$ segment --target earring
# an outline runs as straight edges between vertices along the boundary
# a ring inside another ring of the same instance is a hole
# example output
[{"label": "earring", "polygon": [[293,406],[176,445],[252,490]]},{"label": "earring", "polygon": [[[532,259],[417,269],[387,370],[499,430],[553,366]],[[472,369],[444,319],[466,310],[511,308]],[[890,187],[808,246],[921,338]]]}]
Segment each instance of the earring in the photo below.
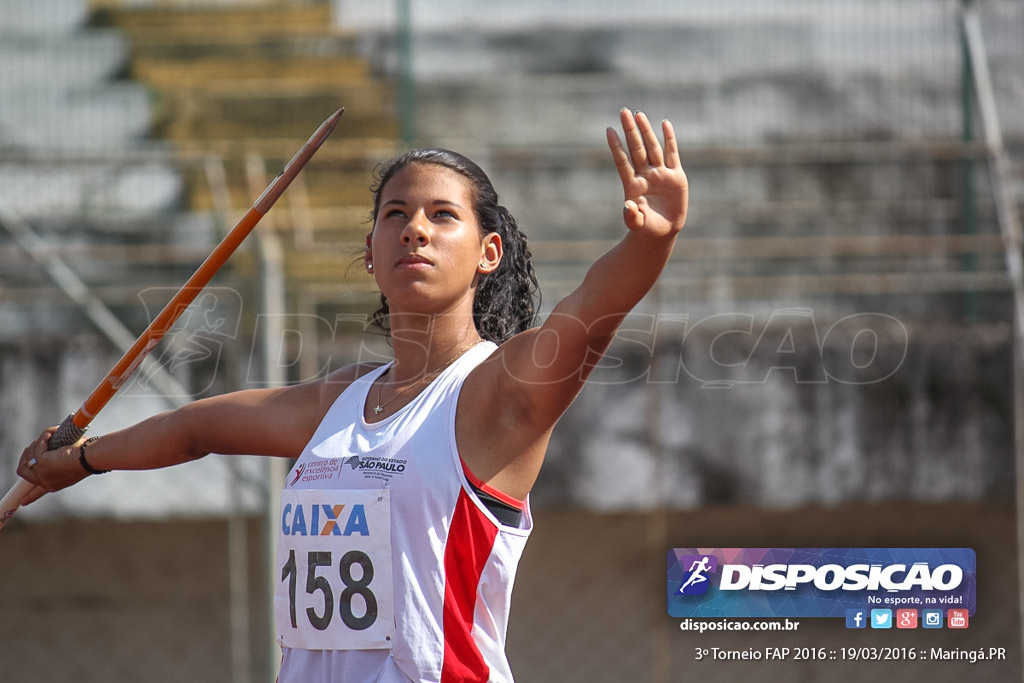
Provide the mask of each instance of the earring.
[{"label": "earring", "polygon": [[371,263],[367,263],[366,266],[366,270],[369,274],[373,272],[373,264]]}]

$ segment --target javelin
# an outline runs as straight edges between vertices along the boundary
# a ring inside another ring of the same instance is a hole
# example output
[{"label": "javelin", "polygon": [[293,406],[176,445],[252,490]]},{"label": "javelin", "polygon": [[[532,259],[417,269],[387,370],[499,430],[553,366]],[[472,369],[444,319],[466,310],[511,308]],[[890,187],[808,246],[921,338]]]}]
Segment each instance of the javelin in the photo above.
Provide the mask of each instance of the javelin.
[{"label": "javelin", "polygon": [[[206,259],[93,391],[78,410],[66,418],[51,437],[49,442],[51,450],[77,443],[93,419],[128,379],[205,286],[255,227],[335,128],[345,108],[341,108],[325,120]],[[10,520],[33,485],[20,478],[0,501],[0,530]]]}]

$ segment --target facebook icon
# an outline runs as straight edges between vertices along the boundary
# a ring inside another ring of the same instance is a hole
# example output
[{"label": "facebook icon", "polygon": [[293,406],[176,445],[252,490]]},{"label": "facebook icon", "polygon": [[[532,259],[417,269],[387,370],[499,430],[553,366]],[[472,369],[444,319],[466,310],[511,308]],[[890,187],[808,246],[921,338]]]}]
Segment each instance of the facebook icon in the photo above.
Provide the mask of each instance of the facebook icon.
[{"label": "facebook icon", "polygon": [[846,609],[846,627],[854,629],[864,629],[867,625],[867,621],[866,610],[862,609]]}]

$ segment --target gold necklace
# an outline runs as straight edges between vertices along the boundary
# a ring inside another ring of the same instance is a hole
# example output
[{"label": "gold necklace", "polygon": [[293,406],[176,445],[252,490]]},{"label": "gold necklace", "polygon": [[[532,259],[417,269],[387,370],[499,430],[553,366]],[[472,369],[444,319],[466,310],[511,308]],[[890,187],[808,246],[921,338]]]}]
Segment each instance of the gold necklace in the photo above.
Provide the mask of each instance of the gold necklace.
[{"label": "gold necklace", "polygon": [[400,396],[418,386],[425,381],[431,380],[440,374],[449,366],[470,349],[478,344],[483,340],[479,339],[462,348],[439,368],[432,372],[426,374],[412,384],[399,390],[390,398],[382,403],[381,400],[383,385],[385,384],[385,379],[389,376],[394,365],[388,368],[378,383],[377,401],[372,413],[377,415],[384,411],[385,407]]}]

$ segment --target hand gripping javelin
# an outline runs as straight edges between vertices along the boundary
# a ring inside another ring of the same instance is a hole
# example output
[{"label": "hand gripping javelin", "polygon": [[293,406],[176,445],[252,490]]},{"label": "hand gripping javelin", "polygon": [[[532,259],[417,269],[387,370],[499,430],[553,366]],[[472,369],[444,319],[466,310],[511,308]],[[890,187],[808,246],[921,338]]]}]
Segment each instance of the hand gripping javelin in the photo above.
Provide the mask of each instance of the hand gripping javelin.
[{"label": "hand gripping javelin", "polygon": [[[50,439],[51,450],[77,443],[93,419],[139,366],[143,360],[244,240],[333,131],[345,109],[341,108],[325,120],[212,252],[93,391],[78,410],[65,419]],[[6,525],[33,486],[20,478],[0,501],[0,530]]]}]

